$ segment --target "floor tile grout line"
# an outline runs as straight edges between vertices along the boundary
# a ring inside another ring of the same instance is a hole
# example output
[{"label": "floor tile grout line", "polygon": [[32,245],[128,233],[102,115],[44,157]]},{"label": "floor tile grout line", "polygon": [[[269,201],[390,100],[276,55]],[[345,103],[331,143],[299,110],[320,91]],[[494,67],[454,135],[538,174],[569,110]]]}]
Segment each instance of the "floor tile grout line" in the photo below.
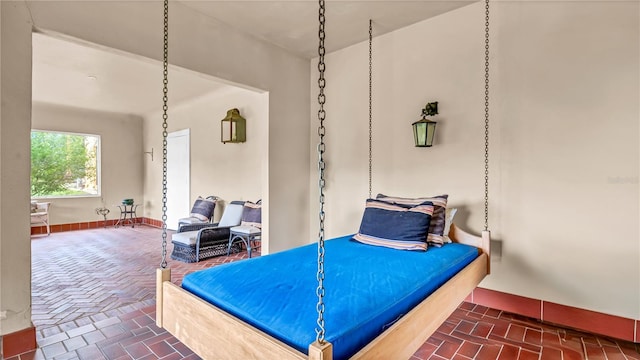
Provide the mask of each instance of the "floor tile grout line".
[{"label": "floor tile grout line", "polygon": [[583,338],[581,338],[582,349],[585,360],[589,360],[588,351],[587,353],[586,345]]},{"label": "floor tile grout line", "polygon": [[[500,355],[504,349],[504,344],[502,344],[499,351],[498,352],[497,356],[496,354],[496,359],[499,359],[500,357]],[[520,348],[519,351],[520,353]]]}]

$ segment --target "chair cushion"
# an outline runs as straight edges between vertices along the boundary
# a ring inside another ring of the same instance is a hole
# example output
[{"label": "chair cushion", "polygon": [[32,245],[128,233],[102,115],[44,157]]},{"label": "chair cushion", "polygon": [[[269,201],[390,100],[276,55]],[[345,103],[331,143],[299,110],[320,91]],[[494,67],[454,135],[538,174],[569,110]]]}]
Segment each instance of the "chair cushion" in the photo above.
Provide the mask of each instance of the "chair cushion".
[{"label": "chair cushion", "polygon": [[195,245],[197,240],[197,236],[199,231],[190,231],[188,232],[174,233],[171,238],[172,242],[175,242],[190,246]]},{"label": "chair cushion", "polygon": [[232,233],[234,233],[248,235],[260,234],[261,233],[261,229],[251,226],[235,226],[230,229]]},{"label": "chair cushion", "polygon": [[218,225],[219,227],[223,227],[236,226],[240,224],[242,219],[243,207],[244,202],[238,202],[234,201],[227,205],[225,209],[221,219]]},{"label": "chair cushion", "polygon": [[182,218],[178,220],[178,223],[181,224],[199,224],[208,222],[209,221],[204,221],[198,218],[194,217],[189,217],[187,218]]}]

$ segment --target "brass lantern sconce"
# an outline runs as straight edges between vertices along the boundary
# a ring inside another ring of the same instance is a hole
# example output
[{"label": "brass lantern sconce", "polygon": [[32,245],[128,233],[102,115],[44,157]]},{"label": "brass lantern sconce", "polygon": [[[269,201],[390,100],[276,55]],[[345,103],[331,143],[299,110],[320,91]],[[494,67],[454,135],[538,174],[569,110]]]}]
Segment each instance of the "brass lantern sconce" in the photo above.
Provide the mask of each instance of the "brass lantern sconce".
[{"label": "brass lantern sconce", "polygon": [[430,102],[432,103],[427,103],[424,109],[422,109],[422,119],[413,123],[414,142],[416,147],[431,147],[433,143],[435,132],[437,122],[427,119],[427,115],[428,116],[438,115],[438,102]]},{"label": "brass lantern sconce", "polygon": [[221,120],[221,142],[225,144],[228,143],[242,143],[246,141],[246,119],[241,116],[238,109],[234,108],[227,111],[227,114],[225,118]]}]

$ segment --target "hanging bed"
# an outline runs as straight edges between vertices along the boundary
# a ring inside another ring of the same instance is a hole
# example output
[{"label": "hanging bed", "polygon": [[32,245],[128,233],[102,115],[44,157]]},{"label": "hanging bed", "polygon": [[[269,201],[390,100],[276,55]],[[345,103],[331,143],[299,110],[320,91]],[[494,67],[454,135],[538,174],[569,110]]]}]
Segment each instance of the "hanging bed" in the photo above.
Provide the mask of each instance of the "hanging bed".
[{"label": "hanging bed", "polygon": [[[444,321],[489,272],[489,232],[484,232],[482,237],[472,236],[452,224],[449,235],[454,243],[422,252],[403,251],[367,245],[350,240],[351,236],[327,240],[326,270],[327,304],[325,319],[332,325],[327,340],[333,346],[333,359],[355,358],[409,358]],[[158,269],[157,304],[156,318],[158,326],[165,328],[204,359],[299,359],[314,358],[313,349],[306,351],[316,337],[314,331],[316,302],[314,298],[316,248],[313,244],[284,252],[216,267],[186,276],[181,287],[171,283],[169,269]],[[331,359],[326,351],[321,359]]]}]

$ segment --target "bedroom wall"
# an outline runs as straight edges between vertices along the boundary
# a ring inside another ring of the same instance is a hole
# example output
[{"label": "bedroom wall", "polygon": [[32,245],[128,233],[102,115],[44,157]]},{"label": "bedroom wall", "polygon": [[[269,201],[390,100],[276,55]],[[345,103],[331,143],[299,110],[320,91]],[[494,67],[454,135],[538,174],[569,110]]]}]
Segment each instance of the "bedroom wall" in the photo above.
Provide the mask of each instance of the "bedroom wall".
[{"label": "bedroom wall", "polygon": [[143,173],[142,118],[138,116],[123,114],[101,112],[41,103],[34,103],[32,110],[32,129],[93,134],[101,136],[101,196],[95,197],[69,198],[58,198],[44,199],[39,201],[50,201],[52,205],[50,216],[51,224],[63,224],[103,220],[101,215],[96,215],[95,208],[104,206],[110,209],[109,219],[118,219],[119,210],[116,206],[125,198],[133,198],[138,202],[142,203],[143,197]]},{"label": "bedroom wall", "polygon": [[[492,274],[481,283],[481,287],[633,319],[640,319],[640,287],[639,188],[639,4],[635,2],[496,2],[492,6],[490,230],[495,241]],[[374,77],[373,192],[413,197],[450,193],[450,204],[461,209],[455,223],[477,234],[483,229],[484,69],[484,6],[477,3],[374,39]],[[326,228],[328,237],[357,232],[368,189],[367,171],[368,71],[368,46],[367,42],[327,55],[327,151]],[[430,101],[439,101],[438,125],[434,148],[414,148],[410,123],[419,119],[421,108]],[[310,155],[311,237],[317,234],[316,158]],[[314,121],[310,130],[312,154],[318,141]],[[317,78],[315,60],[310,64],[312,85]],[[311,86],[312,100],[318,92]],[[314,118],[317,104],[310,111]]]},{"label": "bedroom wall", "polygon": [[[219,220],[224,210],[225,205],[234,200],[244,200],[257,201],[262,195],[263,154],[266,152],[268,120],[268,94],[256,92],[235,87],[228,87],[170,108],[170,117],[169,132],[190,128],[191,162],[191,205],[198,196],[216,195],[224,201],[216,207],[214,217]],[[145,149],[155,148],[155,162],[147,156],[144,166],[145,216],[155,219],[162,219],[162,204],[157,195],[162,193],[162,161],[161,112],[145,115],[143,136]],[[247,121],[247,142],[238,144],[223,144],[220,140],[220,120],[224,118],[229,108],[238,108],[241,114]]]}]

